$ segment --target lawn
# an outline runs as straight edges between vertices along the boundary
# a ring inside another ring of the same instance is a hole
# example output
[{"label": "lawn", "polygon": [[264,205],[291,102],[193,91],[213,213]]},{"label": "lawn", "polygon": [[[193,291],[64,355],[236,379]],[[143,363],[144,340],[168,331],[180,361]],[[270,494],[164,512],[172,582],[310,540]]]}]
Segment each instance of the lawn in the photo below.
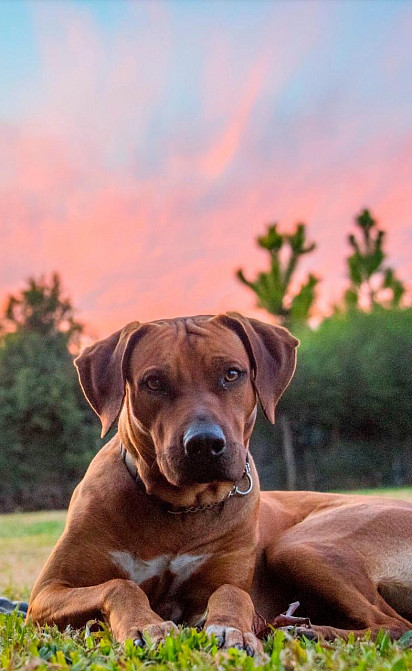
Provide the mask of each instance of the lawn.
[{"label": "lawn", "polygon": [[385,488],[363,489],[356,490],[343,492],[341,493],[354,494],[359,494],[377,496],[382,496],[404,500],[408,501],[412,501],[412,487],[401,487],[397,488]]},{"label": "lawn", "polygon": [[343,642],[339,640],[330,645],[294,639],[279,630],[265,642],[266,661],[256,662],[238,650],[219,652],[213,639],[209,641],[203,632],[199,633],[192,629],[184,629],[176,636],[170,636],[158,648],[148,645],[143,649],[134,647],[131,640],[122,645],[113,642],[108,631],[93,633],[87,630],[60,633],[54,628],[39,628],[31,624],[24,625],[21,617],[0,615],[0,669],[22,669],[43,671],[69,669],[76,671],[87,669],[94,671],[133,671],[147,668],[151,671],[181,671],[188,668],[197,671],[251,671],[255,668],[284,671],[308,671],[314,669],[337,671],[348,669],[360,671],[410,671],[412,667],[412,649],[407,649],[408,641],[396,645],[390,642],[386,634],[380,635],[375,643],[369,640]]},{"label": "lawn", "polygon": [[[182,630],[178,636],[168,638],[164,644],[154,650],[149,644],[145,649],[133,647],[130,642],[123,646],[112,642],[109,632],[75,631],[60,633],[54,628],[38,628],[32,624],[24,625],[21,616],[0,616],[0,669],[55,670],[69,668],[76,671],[83,669],[99,670],[130,671],[150,666],[152,670],[176,671],[188,668],[198,671],[222,671],[238,669],[249,671],[255,667],[285,671],[317,669],[333,670],[354,669],[358,671],[412,671],[412,636],[406,635],[397,643],[391,643],[385,633],[375,642],[369,640],[329,643],[325,644],[294,639],[280,631],[274,633],[264,645],[269,661],[257,663],[243,653],[234,650],[224,653],[218,651],[214,641],[208,640],[204,634],[188,629]],[[32,585],[51,549],[64,527],[65,511],[48,511],[44,512],[0,515],[0,593],[13,598],[27,598]],[[369,490],[363,493],[384,495],[412,500],[412,487],[400,490]]]},{"label": "lawn", "polygon": [[27,598],[35,580],[56,541],[63,531],[66,515],[66,511],[43,511],[45,512],[22,513],[0,515],[0,595],[6,595],[13,598]]}]

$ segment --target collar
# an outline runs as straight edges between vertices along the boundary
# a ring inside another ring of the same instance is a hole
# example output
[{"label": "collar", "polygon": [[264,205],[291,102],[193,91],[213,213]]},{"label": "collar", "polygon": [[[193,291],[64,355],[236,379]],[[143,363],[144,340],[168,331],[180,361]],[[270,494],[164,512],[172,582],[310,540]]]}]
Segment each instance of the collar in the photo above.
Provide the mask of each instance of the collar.
[{"label": "collar", "polygon": [[[223,503],[230,498],[234,496],[246,496],[253,490],[253,482],[248,455],[247,454],[245,469],[240,479],[222,499],[214,503],[198,506],[194,506],[171,509],[166,509],[168,513],[178,515],[188,513],[194,513],[215,507]],[[144,485],[140,477],[136,466],[131,456],[122,443],[121,442],[120,447],[122,460],[131,477],[139,485]],[[245,477],[246,479],[246,489],[239,489],[240,484]]]}]

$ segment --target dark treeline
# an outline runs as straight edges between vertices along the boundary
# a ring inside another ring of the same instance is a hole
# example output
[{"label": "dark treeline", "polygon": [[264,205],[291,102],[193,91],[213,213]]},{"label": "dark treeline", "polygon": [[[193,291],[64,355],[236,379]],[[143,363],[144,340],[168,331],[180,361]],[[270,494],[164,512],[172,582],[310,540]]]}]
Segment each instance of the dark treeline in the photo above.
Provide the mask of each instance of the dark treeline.
[{"label": "dark treeline", "polygon": [[[262,483],[265,488],[286,488],[329,490],[384,486],[400,486],[412,483],[412,309],[376,309],[369,313],[355,312],[335,315],[323,321],[318,329],[297,331],[302,341],[298,351],[298,365],[294,380],[279,403],[276,427],[269,426],[260,416],[253,438],[252,450],[259,464]],[[292,452],[292,465],[287,472],[284,446],[285,432],[290,438]]]},{"label": "dark treeline", "polygon": [[[274,428],[259,416],[252,443],[264,488],[339,489],[371,486],[411,484],[412,480],[412,308],[405,306],[405,287],[386,263],[383,247],[384,234],[366,209],[356,220],[356,232],[349,237],[351,253],[348,259],[348,289],[331,315],[315,328],[308,326],[314,307],[319,278],[310,273],[298,290],[292,291],[295,273],[302,256],[310,253],[316,245],[307,242],[305,225],[300,223],[292,234],[280,233],[275,223],[257,242],[269,255],[269,269],[251,282],[238,270],[238,278],[256,293],[259,304],[301,339],[296,376],[278,406],[277,423]],[[64,507],[91,458],[101,446],[98,422],[82,395],[73,363],[84,329],[75,319],[71,300],[63,296],[58,274],[49,279],[32,279],[18,295],[9,297],[0,324],[0,511]]]},{"label": "dark treeline", "polygon": [[0,371],[0,510],[5,511],[65,507],[74,487],[81,478],[88,463],[101,444],[96,418],[84,398],[79,386],[71,352],[76,351],[83,326],[75,321],[70,300],[62,296],[59,277],[55,274],[50,281],[30,279],[27,286],[18,297],[9,296],[1,324]]}]

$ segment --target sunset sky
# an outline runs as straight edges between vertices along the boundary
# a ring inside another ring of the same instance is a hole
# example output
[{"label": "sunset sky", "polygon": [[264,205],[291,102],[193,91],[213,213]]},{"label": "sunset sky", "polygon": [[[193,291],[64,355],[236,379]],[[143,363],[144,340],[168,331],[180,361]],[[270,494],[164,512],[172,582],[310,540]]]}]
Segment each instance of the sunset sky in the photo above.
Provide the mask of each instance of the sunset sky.
[{"label": "sunset sky", "polygon": [[26,277],[57,270],[91,336],[105,336],[128,321],[232,310],[257,315],[254,295],[233,276],[240,265],[250,278],[268,262],[254,242],[269,221],[277,221],[288,231],[299,220],[307,223],[310,238],[319,243],[316,251],[305,259],[302,276],[310,269],[324,279],[319,286],[319,306],[323,310],[339,297],[345,284],[346,241],[355,213],[368,206],[388,232],[387,245],[390,262],[411,287],[412,269],[412,3],[399,1],[224,0],[188,1],[3,1],[0,7],[0,300],[23,287]]}]

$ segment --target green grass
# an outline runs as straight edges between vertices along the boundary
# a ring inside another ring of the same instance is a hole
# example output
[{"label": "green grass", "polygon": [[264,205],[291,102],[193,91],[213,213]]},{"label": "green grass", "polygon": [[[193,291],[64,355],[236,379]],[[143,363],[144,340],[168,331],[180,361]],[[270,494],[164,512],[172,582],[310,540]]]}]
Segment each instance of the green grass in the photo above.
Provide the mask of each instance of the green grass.
[{"label": "green grass", "polygon": [[363,489],[348,491],[343,491],[340,493],[351,494],[360,494],[376,496],[384,496],[388,497],[393,498],[412,501],[412,487],[408,487],[388,488],[382,487],[384,488]]},{"label": "green grass", "polygon": [[4,594],[13,598],[27,598],[32,586],[56,541],[63,531],[66,515],[66,511],[45,511],[32,513],[20,513],[4,515],[0,515],[0,594]]},{"label": "green grass", "polygon": [[[159,647],[134,648],[131,642],[121,645],[112,641],[109,631],[92,632],[87,628],[81,631],[72,630],[62,633],[53,627],[40,628],[32,623],[25,625],[21,616],[0,616],[0,669],[49,670],[57,671],[68,668],[74,671],[89,669],[93,671],[133,671],[147,668],[151,671],[181,671],[188,668],[197,671],[251,671],[255,668],[284,671],[308,671],[314,669],[336,671],[347,669],[358,671],[412,671],[412,635],[405,635],[398,643],[391,643],[383,632],[374,643],[368,639],[345,642],[341,640],[325,644],[295,639],[279,630],[264,643],[268,661],[259,663],[238,651],[219,652],[214,641],[208,639],[204,633],[189,629],[182,629],[177,636],[172,635]],[[65,511],[47,511],[49,512],[0,515],[0,593],[15,598],[27,598],[33,583],[50,551],[64,527]],[[358,492],[412,499],[412,487],[399,490],[364,490]]]},{"label": "green grass", "polygon": [[180,671],[184,669],[193,669],[197,671],[231,671],[236,670],[251,671],[255,668],[284,671],[307,671],[314,669],[337,671],[348,669],[359,671],[407,671],[412,669],[412,650],[407,648],[408,640],[395,644],[390,642],[388,636],[382,633],[375,642],[368,640],[344,642],[340,640],[325,644],[293,639],[279,630],[265,642],[265,651],[268,656],[267,661],[256,662],[238,650],[218,651],[214,639],[209,640],[203,632],[199,633],[192,629],[182,629],[178,635],[170,635],[157,649],[149,645],[144,648],[135,648],[130,640],[123,645],[114,642],[107,630],[91,633],[89,629],[59,633],[55,627],[40,628],[30,623],[25,625],[20,616],[0,616],[0,668],[38,670],[62,669],[99,671],[106,669],[113,671],[132,671],[147,668],[154,671]]}]

